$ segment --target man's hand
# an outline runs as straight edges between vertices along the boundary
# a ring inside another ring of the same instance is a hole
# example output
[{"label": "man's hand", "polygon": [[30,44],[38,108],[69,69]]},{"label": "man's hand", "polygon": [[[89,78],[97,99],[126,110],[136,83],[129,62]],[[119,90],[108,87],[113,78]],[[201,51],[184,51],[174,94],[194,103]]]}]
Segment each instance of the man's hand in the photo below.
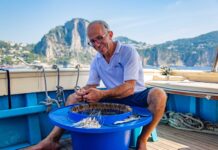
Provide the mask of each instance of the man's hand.
[{"label": "man's hand", "polygon": [[82,89],[77,90],[76,93],[76,100],[79,101],[83,101],[84,99],[83,98],[86,93],[86,90],[82,88]]},{"label": "man's hand", "polygon": [[85,95],[83,97],[84,100],[88,102],[97,102],[104,97],[103,91],[101,90],[99,90],[95,88],[89,88],[89,89],[85,91]]}]

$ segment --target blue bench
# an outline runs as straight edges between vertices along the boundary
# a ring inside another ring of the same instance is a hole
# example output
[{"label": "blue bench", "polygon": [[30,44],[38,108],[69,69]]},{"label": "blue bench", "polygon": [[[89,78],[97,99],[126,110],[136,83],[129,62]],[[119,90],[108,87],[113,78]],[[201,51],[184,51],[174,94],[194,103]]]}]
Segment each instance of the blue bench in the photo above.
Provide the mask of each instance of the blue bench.
[{"label": "blue bench", "polygon": [[[142,128],[143,127],[138,127],[140,128],[136,128],[131,131],[131,135],[129,148],[130,147],[135,148],[137,143],[137,139],[140,134],[141,134]],[[156,129],[156,128],[152,131],[151,136],[151,140],[154,142],[158,140]]]}]

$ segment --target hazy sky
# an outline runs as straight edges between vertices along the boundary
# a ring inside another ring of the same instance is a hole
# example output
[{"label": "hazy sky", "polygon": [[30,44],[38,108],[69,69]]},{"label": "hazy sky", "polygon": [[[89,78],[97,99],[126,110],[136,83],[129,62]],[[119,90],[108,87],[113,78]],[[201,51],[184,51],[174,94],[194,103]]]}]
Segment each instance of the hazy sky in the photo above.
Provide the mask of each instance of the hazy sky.
[{"label": "hazy sky", "polygon": [[73,18],[83,18],[90,21],[98,19],[102,19],[106,21],[114,32],[115,36],[126,36],[134,40],[145,42],[149,44],[155,44],[164,42],[170,40],[174,40],[180,38],[194,37],[208,32],[218,30],[218,0],[0,0],[0,40],[31,43],[37,43],[42,37],[45,34],[51,29],[59,25],[62,25]]}]

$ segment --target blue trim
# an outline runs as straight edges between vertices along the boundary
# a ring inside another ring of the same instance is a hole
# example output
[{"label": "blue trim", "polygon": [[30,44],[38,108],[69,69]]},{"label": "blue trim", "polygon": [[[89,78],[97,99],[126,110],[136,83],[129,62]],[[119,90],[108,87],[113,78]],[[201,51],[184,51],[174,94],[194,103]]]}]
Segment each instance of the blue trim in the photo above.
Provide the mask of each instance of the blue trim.
[{"label": "blue trim", "polygon": [[23,144],[19,144],[11,146],[10,146],[3,148],[0,149],[2,150],[13,150],[20,149],[21,148],[30,146],[30,144],[28,143],[21,143]]},{"label": "blue trim", "polygon": [[195,116],[197,113],[197,99],[194,97],[190,97],[190,106],[189,104],[190,113],[194,114]]},{"label": "blue trim", "polygon": [[[43,105],[39,105],[40,102],[45,100],[45,92],[39,92],[37,93],[26,93],[22,94],[12,95],[12,109],[8,109],[8,103],[7,96],[0,96],[0,149],[11,150],[22,148],[35,144],[39,142],[49,134],[53,127],[53,125],[49,122],[48,118],[48,114],[46,111],[47,107]],[[55,98],[56,94],[54,90],[48,93],[50,97]],[[70,90],[65,92],[66,97],[74,91]],[[65,137],[69,137],[69,133],[62,136]],[[56,105],[53,105],[52,108],[56,108]]]},{"label": "blue trim", "polygon": [[[41,140],[41,135],[38,116],[37,114],[32,114],[34,115],[28,115],[27,119],[28,121],[29,138],[29,142],[30,144],[34,144],[39,143],[37,142]],[[36,93],[29,93],[31,94],[26,94],[26,100],[27,106],[31,106],[30,107],[34,105],[37,105],[37,98]]]},{"label": "blue trim", "polygon": [[32,106],[20,108],[16,108],[8,110],[1,110],[0,113],[0,119],[6,118],[19,116],[33,114],[33,113],[37,113],[44,112],[46,110],[46,106],[42,105],[35,105],[37,106]]}]

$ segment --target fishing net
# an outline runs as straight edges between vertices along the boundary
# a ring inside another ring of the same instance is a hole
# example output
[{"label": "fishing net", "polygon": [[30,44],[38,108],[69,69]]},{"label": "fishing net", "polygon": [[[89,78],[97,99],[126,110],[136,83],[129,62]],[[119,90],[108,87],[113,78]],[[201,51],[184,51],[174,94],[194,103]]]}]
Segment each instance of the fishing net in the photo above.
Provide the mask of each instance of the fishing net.
[{"label": "fishing net", "polygon": [[72,108],[72,112],[78,113],[80,114],[91,115],[91,116],[95,114],[100,115],[115,115],[120,114],[127,113],[132,111],[132,108],[129,106],[123,104],[109,103],[88,103],[90,104],[86,104],[78,105]]},{"label": "fishing net", "polygon": [[100,124],[112,124],[117,121],[126,119],[127,118],[132,114],[132,109],[130,106],[122,104],[112,103],[81,103],[83,104],[74,105],[71,109],[69,115],[70,118],[76,121],[78,121],[77,126],[78,127],[80,126],[85,127],[83,126],[87,127],[87,124],[92,124],[93,121],[96,126],[96,122]]}]

